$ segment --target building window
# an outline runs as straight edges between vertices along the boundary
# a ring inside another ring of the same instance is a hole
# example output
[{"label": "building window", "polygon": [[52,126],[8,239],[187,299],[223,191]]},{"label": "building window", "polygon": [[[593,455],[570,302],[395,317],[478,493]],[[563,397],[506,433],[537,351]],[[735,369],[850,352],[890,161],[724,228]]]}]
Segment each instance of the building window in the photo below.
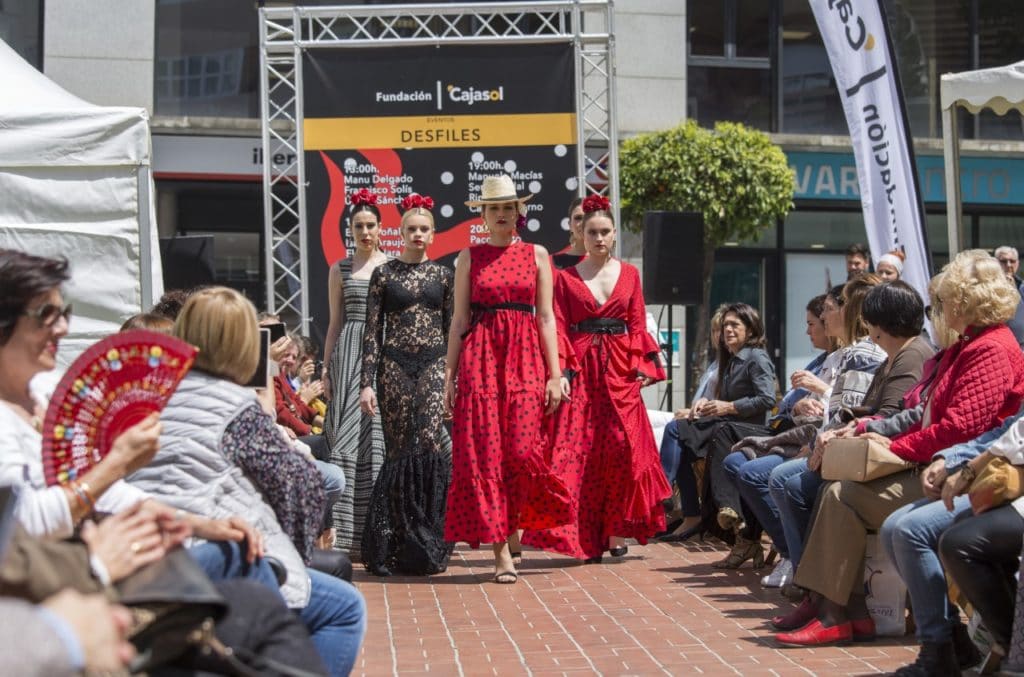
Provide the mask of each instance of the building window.
[{"label": "building window", "polygon": [[8,45],[23,58],[37,69],[42,70],[43,52],[43,0],[1,0],[0,5],[0,39]]},{"label": "building window", "polygon": [[156,0],[155,111],[157,115],[245,118],[259,118],[259,86],[258,17],[255,3],[250,0]]}]

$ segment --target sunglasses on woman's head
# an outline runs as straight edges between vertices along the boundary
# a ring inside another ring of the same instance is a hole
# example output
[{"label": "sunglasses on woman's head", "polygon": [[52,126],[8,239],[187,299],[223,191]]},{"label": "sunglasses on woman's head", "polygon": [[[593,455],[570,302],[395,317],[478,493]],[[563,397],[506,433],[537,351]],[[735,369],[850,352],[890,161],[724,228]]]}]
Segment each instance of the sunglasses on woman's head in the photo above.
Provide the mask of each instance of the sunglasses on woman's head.
[{"label": "sunglasses on woman's head", "polygon": [[33,310],[27,310],[21,314],[25,316],[35,318],[41,327],[52,327],[62,317],[68,322],[72,313],[72,304],[69,303],[62,307],[56,304],[48,303]]}]

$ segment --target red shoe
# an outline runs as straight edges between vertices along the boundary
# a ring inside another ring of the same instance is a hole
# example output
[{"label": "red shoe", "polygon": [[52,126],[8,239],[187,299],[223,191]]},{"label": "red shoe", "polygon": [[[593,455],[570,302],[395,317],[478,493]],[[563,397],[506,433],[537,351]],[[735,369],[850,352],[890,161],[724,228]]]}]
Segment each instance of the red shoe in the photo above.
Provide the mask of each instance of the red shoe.
[{"label": "red shoe", "polygon": [[829,627],[823,626],[820,620],[815,619],[799,630],[793,632],[777,634],[775,640],[782,645],[802,647],[809,646],[822,646],[849,643],[853,636],[850,621]]},{"label": "red shoe", "polygon": [[787,631],[797,630],[805,626],[817,616],[817,605],[811,602],[810,597],[805,597],[798,607],[785,616],[777,616],[771,619],[771,625],[778,630]]},{"label": "red shoe", "polygon": [[869,617],[864,619],[854,620],[850,621],[852,632],[852,638],[854,642],[866,642],[873,641],[876,637],[876,631],[875,624],[872,618]]}]

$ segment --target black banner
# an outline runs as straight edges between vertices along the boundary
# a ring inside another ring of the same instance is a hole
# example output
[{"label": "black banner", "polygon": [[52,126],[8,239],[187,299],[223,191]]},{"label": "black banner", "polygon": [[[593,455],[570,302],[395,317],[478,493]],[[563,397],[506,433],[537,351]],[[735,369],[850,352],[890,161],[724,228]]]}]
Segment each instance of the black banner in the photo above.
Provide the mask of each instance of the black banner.
[{"label": "black banner", "polygon": [[433,197],[437,233],[428,253],[432,259],[450,261],[461,249],[488,239],[478,214],[462,203],[478,197],[483,176],[506,173],[515,180],[518,194],[534,193],[521,237],[556,252],[568,246],[567,206],[577,193],[576,162],[576,125],[573,46],[563,45],[482,47],[478,46],[415,47],[306,51],[303,61],[306,211],[310,257],[308,281],[314,337],[322,339],[328,322],[327,273],[330,265],[347,255],[353,246],[346,211],[349,195],[364,188],[376,193],[382,217],[381,241],[385,251],[397,255],[401,250],[399,202],[412,192]]}]

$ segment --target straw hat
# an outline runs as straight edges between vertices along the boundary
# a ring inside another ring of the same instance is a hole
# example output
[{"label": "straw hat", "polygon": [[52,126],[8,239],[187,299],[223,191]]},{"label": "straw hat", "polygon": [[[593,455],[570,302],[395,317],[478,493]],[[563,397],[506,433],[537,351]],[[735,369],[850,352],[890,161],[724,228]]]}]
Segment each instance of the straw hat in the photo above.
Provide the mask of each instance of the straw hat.
[{"label": "straw hat", "polygon": [[466,206],[473,207],[482,207],[487,204],[492,203],[514,202],[518,203],[520,213],[525,214],[526,210],[525,203],[534,197],[532,193],[522,196],[517,196],[513,179],[509,175],[486,176],[482,182],[480,198],[477,200],[465,201]]}]

